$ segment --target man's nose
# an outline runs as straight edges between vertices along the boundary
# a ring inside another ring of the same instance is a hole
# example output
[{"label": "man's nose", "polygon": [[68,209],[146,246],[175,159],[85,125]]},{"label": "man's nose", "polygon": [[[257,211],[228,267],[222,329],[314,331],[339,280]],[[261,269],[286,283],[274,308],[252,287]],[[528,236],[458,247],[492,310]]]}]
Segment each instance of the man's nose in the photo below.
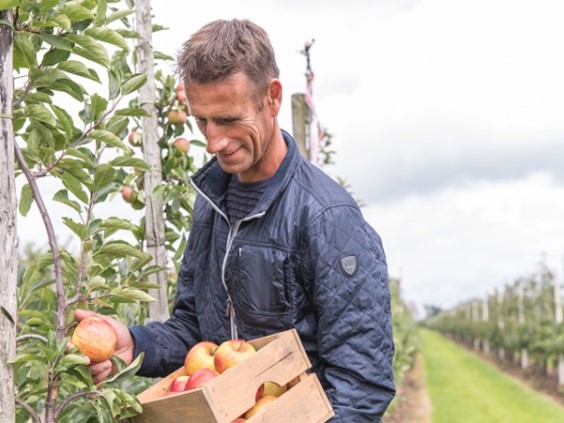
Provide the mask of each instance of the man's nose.
[{"label": "man's nose", "polygon": [[207,146],[206,151],[210,154],[215,154],[225,148],[227,144],[228,139],[223,128],[219,125],[215,124],[209,121],[206,127],[206,131],[205,136],[207,140]]}]

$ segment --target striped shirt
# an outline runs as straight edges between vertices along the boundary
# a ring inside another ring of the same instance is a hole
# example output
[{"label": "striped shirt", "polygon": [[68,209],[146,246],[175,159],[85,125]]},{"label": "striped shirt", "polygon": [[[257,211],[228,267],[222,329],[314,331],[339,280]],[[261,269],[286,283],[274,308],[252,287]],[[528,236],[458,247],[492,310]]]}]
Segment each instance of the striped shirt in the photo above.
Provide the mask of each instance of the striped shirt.
[{"label": "striped shirt", "polygon": [[255,182],[247,183],[243,183],[239,181],[236,175],[233,175],[228,186],[225,198],[225,205],[229,219],[232,224],[245,217],[251,212],[264,192],[269,183],[271,178]]}]

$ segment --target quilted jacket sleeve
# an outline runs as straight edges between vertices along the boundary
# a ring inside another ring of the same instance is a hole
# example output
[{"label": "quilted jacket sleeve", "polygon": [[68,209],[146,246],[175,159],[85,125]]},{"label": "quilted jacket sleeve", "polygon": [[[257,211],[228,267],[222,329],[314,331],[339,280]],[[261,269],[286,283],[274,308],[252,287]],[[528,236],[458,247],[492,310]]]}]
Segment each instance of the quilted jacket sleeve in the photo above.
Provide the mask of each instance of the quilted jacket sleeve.
[{"label": "quilted jacket sleeve", "polygon": [[395,393],[392,363],[394,351],[391,323],[387,265],[380,237],[364,220],[359,210],[355,206],[347,205],[330,208],[318,217],[310,229],[310,268],[314,269],[313,299],[318,313],[318,336],[321,379],[335,411],[334,422],[379,422]]},{"label": "quilted jacket sleeve", "polygon": [[153,322],[143,326],[134,326],[129,328],[135,342],[134,358],[142,352],[145,354],[142,365],[137,375],[152,377],[163,377],[182,366],[188,349],[201,339],[194,303],[193,284],[193,276],[189,266],[190,260],[188,250],[184,255],[182,266],[178,276],[176,301],[172,316],[165,322]]}]

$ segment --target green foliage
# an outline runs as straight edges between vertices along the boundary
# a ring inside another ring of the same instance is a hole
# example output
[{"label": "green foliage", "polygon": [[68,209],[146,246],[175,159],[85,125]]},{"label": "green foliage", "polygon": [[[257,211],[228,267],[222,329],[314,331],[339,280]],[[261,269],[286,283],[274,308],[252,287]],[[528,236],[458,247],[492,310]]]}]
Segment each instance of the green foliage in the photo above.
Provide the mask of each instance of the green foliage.
[{"label": "green foliage", "polygon": [[487,342],[491,348],[503,349],[508,358],[520,353],[521,349],[525,349],[532,354],[536,362],[543,365],[555,355],[564,353],[564,337],[562,329],[563,323],[556,322],[557,306],[562,312],[562,306],[554,295],[559,295],[560,286],[556,284],[554,273],[541,261],[536,272],[526,277],[517,278],[512,284],[507,284],[504,289],[483,299],[473,299],[460,304],[454,308],[440,313],[426,320],[425,325],[468,343],[476,341],[483,343]]},{"label": "green foliage", "polygon": [[[14,7],[14,77],[13,120],[17,146],[23,159],[17,169],[17,177],[26,176],[19,198],[19,211],[25,217],[34,206],[43,206],[44,216],[49,214],[49,204],[58,203],[66,210],[61,220],[74,239],[68,246],[58,247],[56,234],[45,224],[50,240],[50,251],[28,249],[21,260],[18,287],[18,342],[15,363],[15,389],[18,401],[17,422],[24,422],[45,414],[40,420],[68,422],[107,422],[126,419],[141,411],[135,395],[146,387],[149,381],[133,376],[141,362],[137,361],[128,366],[116,358],[117,375],[102,385],[95,386],[82,356],[75,351],[66,351],[68,338],[74,324],[72,312],[77,307],[111,315],[127,324],[142,323],[147,315],[146,304],[153,300],[147,290],[157,287],[149,283],[149,276],[164,269],[150,264],[151,258],[146,252],[144,222],[131,220],[132,210],[143,209],[145,195],[159,195],[163,199],[166,217],[166,247],[170,254],[170,294],[174,295],[174,275],[177,271],[190,226],[194,193],[188,183],[188,175],[196,171],[193,158],[176,150],[172,144],[173,139],[192,129],[190,125],[171,125],[166,118],[169,109],[185,109],[177,100],[175,78],[160,71],[156,72],[157,108],[163,184],[152,193],[144,193],[144,174],[151,167],[144,161],[142,133],[134,143],[127,140],[132,129],[141,127],[141,119],[148,114],[140,105],[136,92],[147,82],[147,76],[136,71],[135,40],[140,36],[131,28],[132,2],[120,0],[26,0],[0,1],[0,10]],[[120,216],[100,217],[96,214],[100,205],[121,201]],[[57,186],[53,198],[45,199],[36,184],[40,178],[48,178],[51,186]],[[125,185],[133,188],[138,197],[130,205],[118,197]],[[166,55],[156,52],[155,57],[168,60]],[[193,140],[191,145],[202,146],[201,142]]]}]

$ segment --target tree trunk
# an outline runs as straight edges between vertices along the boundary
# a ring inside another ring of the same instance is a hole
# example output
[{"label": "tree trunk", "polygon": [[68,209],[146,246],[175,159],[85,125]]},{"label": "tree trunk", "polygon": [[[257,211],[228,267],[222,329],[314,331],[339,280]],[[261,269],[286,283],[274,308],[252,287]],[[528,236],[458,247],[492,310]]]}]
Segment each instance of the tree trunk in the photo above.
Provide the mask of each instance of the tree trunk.
[{"label": "tree trunk", "polygon": [[13,35],[12,28],[5,23],[12,22],[12,14],[10,10],[0,11],[0,232],[2,239],[0,246],[0,396],[0,422],[15,422],[14,374],[13,365],[8,362],[15,357],[16,323],[17,319],[16,310],[17,269],[18,265],[18,242],[16,226],[16,216],[17,204],[15,184],[14,159],[14,135],[11,117],[12,111],[13,85],[12,51],[13,47]]},{"label": "tree trunk", "polygon": [[[167,263],[167,257],[165,245],[165,232],[162,199],[153,195],[153,190],[162,183],[161,152],[158,143],[159,136],[158,132],[157,111],[154,105],[156,98],[156,92],[154,74],[154,58],[152,46],[152,26],[150,0],[139,0],[136,4],[136,27],[141,37],[138,41],[137,48],[139,71],[145,73],[148,77],[147,82],[140,90],[140,101],[144,109],[149,113],[149,117],[142,118],[142,137],[144,157],[151,169],[144,174],[145,206],[145,227],[147,252],[153,256],[151,264],[165,267]],[[155,321],[162,321],[167,319],[169,315],[167,288],[167,271],[163,270],[149,276],[149,281],[159,285],[159,289],[152,289],[149,293],[157,300],[149,304],[149,319]]]}]

